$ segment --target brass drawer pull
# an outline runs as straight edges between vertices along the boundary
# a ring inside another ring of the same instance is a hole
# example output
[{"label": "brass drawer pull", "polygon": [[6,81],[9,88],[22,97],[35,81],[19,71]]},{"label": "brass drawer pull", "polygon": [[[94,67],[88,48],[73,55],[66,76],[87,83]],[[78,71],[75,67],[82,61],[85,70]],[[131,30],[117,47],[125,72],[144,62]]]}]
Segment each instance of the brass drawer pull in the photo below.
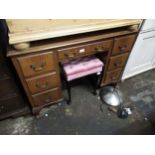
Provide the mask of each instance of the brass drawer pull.
[{"label": "brass drawer pull", "polygon": [[40,84],[36,84],[36,87],[39,88],[46,88],[48,86],[48,82],[46,80],[45,84],[41,84],[40,86]]},{"label": "brass drawer pull", "polygon": [[63,55],[67,58],[74,58],[75,57],[75,53],[71,54],[64,53],[66,54]]},{"label": "brass drawer pull", "polygon": [[123,51],[127,49],[127,45],[123,45],[125,46],[119,46],[119,48],[122,52]]},{"label": "brass drawer pull", "polygon": [[122,65],[121,61],[117,61],[119,62],[115,62],[114,65],[116,67],[121,67],[121,63]]},{"label": "brass drawer pull", "polygon": [[51,102],[51,98],[49,97],[43,101],[47,102],[45,103],[47,103]]},{"label": "brass drawer pull", "polygon": [[98,52],[102,52],[106,50],[109,50],[104,47],[95,47],[95,50]]},{"label": "brass drawer pull", "polygon": [[46,65],[45,61],[44,63],[41,64],[40,67],[35,67],[34,65],[30,65],[30,68],[34,71],[39,71],[43,70],[43,69]]},{"label": "brass drawer pull", "polygon": [[112,81],[115,81],[117,78],[113,76],[111,78]]}]

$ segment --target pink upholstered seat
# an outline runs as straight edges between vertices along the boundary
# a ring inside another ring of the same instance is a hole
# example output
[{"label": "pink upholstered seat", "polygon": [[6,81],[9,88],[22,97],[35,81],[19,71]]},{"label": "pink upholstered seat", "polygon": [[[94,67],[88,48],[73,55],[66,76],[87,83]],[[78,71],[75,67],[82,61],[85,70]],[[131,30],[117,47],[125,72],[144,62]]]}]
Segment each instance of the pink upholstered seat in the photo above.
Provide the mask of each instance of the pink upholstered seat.
[{"label": "pink upholstered seat", "polygon": [[66,75],[67,81],[69,81],[82,77],[92,74],[96,73],[100,73],[101,72],[104,65],[102,61],[100,61],[97,57],[93,56],[89,56],[87,57],[79,58],[75,60],[72,60],[68,62],[62,63],[62,65]]}]

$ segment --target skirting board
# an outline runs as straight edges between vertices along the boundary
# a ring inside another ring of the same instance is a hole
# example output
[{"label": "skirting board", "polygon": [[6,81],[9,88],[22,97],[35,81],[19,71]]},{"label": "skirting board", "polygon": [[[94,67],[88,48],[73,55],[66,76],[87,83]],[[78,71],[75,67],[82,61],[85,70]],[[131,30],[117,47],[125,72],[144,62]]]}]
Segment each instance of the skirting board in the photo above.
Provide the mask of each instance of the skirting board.
[{"label": "skirting board", "polygon": [[148,66],[140,69],[135,70],[137,71],[131,72],[129,73],[124,76],[123,75],[121,80],[123,81],[127,79],[142,73],[150,70],[155,68],[155,66],[151,66],[153,65],[149,66],[151,65]]}]

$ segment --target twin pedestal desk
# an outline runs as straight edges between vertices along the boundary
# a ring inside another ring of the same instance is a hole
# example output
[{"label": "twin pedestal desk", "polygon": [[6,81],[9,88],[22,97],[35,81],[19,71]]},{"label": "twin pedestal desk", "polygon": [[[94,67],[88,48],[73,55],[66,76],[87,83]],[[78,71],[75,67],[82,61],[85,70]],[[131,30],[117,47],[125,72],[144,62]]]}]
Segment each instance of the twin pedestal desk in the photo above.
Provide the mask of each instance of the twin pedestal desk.
[{"label": "twin pedestal desk", "polygon": [[60,102],[63,98],[62,94],[61,85],[59,62],[62,62],[74,59],[91,55],[96,55],[104,62],[104,66],[103,71],[101,76],[100,87],[110,84],[117,83],[120,79],[124,68],[137,35],[142,20],[131,20],[127,19],[115,20],[108,19],[110,20],[7,20],[7,24],[9,29],[9,42],[10,46],[7,55],[12,61],[24,89],[31,105],[33,113],[37,113],[45,106],[50,105],[54,103]]}]

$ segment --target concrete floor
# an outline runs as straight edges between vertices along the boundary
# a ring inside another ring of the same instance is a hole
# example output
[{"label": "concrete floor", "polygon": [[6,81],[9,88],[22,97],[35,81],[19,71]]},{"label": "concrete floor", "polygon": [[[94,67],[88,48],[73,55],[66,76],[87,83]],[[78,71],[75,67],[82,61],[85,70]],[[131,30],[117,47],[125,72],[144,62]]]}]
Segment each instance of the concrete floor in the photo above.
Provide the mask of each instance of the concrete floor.
[{"label": "concrete floor", "polygon": [[[84,79],[77,81],[77,84],[72,87],[72,105],[60,104],[51,106],[42,110],[38,116],[31,116],[31,115],[14,119],[10,119],[4,120],[0,122],[0,134],[53,134],[59,135],[81,134],[83,135],[94,134],[92,135],[101,134],[155,134],[155,85],[155,70],[151,70],[142,74],[129,79],[124,82],[119,84],[119,88],[123,93],[123,97],[124,105],[128,107],[128,106],[133,108],[133,114],[126,119],[122,119],[118,118],[116,114],[108,110],[106,105],[103,106],[103,112],[100,111],[100,106],[101,102],[97,96],[93,96],[90,92],[91,88],[88,82]],[[64,96],[66,93],[64,90]]]}]

